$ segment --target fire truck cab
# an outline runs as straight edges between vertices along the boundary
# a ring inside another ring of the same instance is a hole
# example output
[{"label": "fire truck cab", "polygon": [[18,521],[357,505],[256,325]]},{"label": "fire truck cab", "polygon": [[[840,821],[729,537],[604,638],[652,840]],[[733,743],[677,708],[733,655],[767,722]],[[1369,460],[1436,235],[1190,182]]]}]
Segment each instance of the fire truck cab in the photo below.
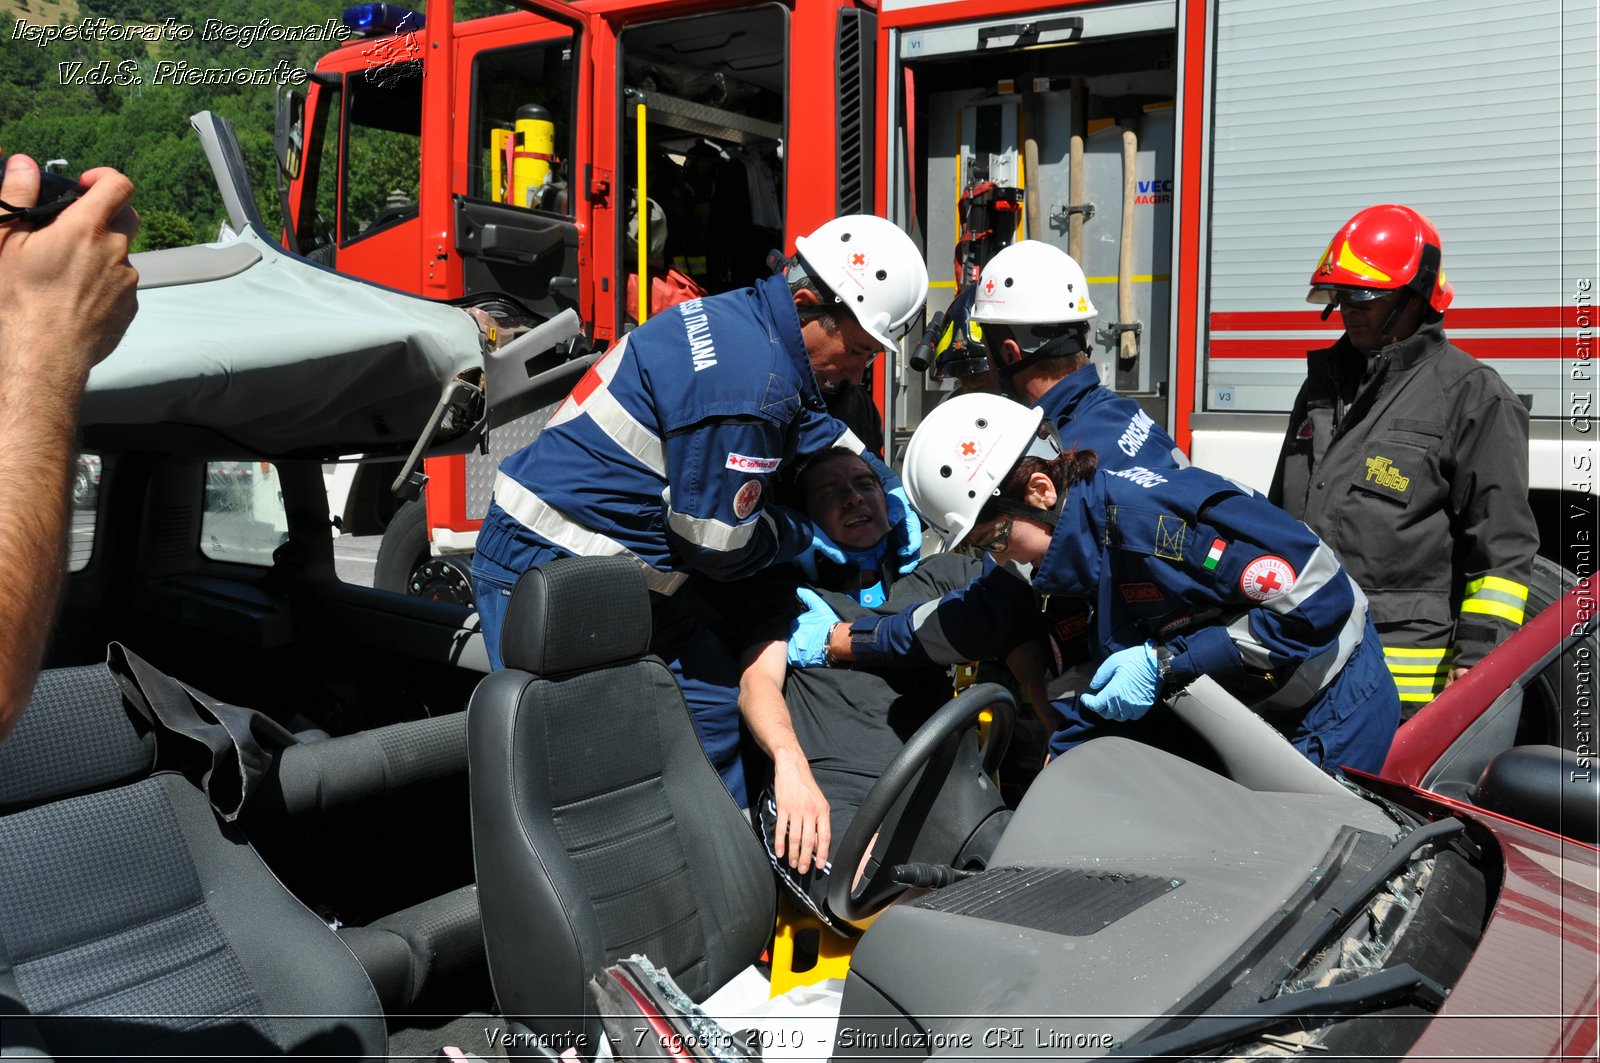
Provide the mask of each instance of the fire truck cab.
[{"label": "fire truck cab", "polygon": [[[651,312],[649,293],[665,284],[713,293],[746,285],[767,272],[767,254],[836,214],[871,210],[875,13],[839,0],[754,4],[666,0],[571,4],[540,0],[535,8],[453,24],[449,5],[430,5],[428,17],[399,14],[380,35],[356,39],[320,61],[304,98],[286,102],[286,237],[292,248],[339,270],[439,299],[503,292],[540,317],[572,307],[582,317],[586,345],[600,349]],[[344,516],[347,528],[370,531],[388,521],[396,546],[380,559],[379,584],[469,603],[460,551],[470,551],[499,458],[529,441],[543,422],[537,415],[496,432],[490,454],[429,460],[426,515],[386,501],[387,469],[357,475]],[[833,62],[795,61],[795,57],[833,57]],[[637,283],[641,250],[647,283]]]}]

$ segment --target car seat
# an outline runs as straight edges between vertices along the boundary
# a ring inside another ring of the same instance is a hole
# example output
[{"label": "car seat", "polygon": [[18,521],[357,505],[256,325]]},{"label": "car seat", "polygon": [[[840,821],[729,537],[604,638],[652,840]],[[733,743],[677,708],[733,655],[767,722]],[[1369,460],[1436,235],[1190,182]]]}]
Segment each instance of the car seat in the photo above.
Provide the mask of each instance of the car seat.
[{"label": "car seat", "polygon": [[585,1057],[595,1054],[601,1025],[586,989],[589,979],[620,958],[644,953],[698,1002],[756,960],[774,925],[775,883],[765,851],[703,752],[675,678],[659,659],[645,656],[651,635],[650,599],[640,569],[627,558],[566,558],[523,574],[509,604],[501,649],[507,667],[481,681],[468,707],[469,763],[474,856],[491,978],[505,1019],[519,1026],[516,1048],[533,1057],[574,1047]]},{"label": "car seat", "polygon": [[98,665],[44,672],[14,733],[0,748],[0,927],[0,1055],[90,1057],[246,1056],[290,1053],[341,1056],[382,1055],[386,1046],[385,1023],[377,998],[354,954],[328,927],[282,886],[235,827],[222,823],[199,788],[177,773],[156,769],[155,734],[125,709],[122,694],[106,667]]}]

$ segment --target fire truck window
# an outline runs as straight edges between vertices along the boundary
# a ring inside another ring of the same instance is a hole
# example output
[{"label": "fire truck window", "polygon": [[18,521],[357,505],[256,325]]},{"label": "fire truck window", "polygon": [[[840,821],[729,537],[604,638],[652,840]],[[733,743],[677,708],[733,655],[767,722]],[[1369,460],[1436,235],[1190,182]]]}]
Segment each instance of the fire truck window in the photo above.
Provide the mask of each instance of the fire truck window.
[{"label": "fire truck window", "polygon": [[102,463],[99,454],[81,453],[76,456],[71,484],[72,515],[67,570],[76,573],[86,567],[92,557],[101,478]]},{"label": "fire truck window", "polygon": [[344,161],[344,201],[342,235],[345,244],[416,216],[420,174],[421,70],[419,63],[400,63],[381,67],[347,79],[346,157]]},{"label": "fire truck window", "polygon": [[268,461],[212,461],[205,465],[204,504],[201,526],[201,553],[209,559],[268,567],[272,565],[273,552],[287,539],[287,519],[276,467]]},{"label": "fire truck window", "polygon": [[343,94],[339,85],[317,85],[315,89],[308,125],[312,139],[311,153],[301,177],[300,211],[297,233],[302,254],[314,261],[332,265],[335,240],[334,220],[337,216],[339,133]]},{"label": "fire truck window", "polygon": [[572,39],[568,35],[530,45],[484,52],[473,63],[472,161],[469,176],[469,195],[477,199],[570,216],[568,160],[571,156],[573,82]]}]

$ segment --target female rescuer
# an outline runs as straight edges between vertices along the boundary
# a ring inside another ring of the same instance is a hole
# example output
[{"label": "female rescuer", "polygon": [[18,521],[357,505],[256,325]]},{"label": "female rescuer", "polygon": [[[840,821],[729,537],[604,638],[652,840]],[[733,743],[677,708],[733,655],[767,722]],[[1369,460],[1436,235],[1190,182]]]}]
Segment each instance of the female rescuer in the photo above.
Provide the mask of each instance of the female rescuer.
[{"label": "female rescuer", "polygon": [[[988,551],[999,567],[937,601],[890,616],[869,616],[848,625],[817,607],[801,618],[791,642],[791,662],[808,664],[952,662],[1000,657],[1013,647],[992,644],[1015,630],[1019,611],[1039,611],[1058,672],[1085,656],[1098,664],[1087,693],[1054,704],[1066,721],[1050,740],[1054,753],[1141,719],[1167,694],[1207,674],[1283,733],[1313,764],[1379,770],[1399,720],[1399,704],[1361,591],[1317,535],[1251,490],[1198,468],[1097,470],[1093,451],[1066,451],[1044,414],[997,395],[960,395],[935,408],[917,429],[907,451],[904,482],[913,507],[954,546]],[[1153,736],[1176,723],[1164,706],[1138,729]]]}]

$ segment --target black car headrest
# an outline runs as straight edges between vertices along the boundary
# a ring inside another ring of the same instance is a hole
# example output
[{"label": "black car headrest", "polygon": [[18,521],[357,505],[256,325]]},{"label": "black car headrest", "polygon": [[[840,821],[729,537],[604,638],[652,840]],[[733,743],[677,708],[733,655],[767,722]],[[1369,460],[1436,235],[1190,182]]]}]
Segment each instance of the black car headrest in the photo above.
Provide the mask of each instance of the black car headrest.
[{"label": "black car headrest", "polygon": [[641,658],[647,651],[652,631],[650,602],[642,571],[631,559],[620,557],[576,557],[562,559],[529,570],[519,579],[508,606],[501,639],[501,655],[507,667],[542,675],[582,671],[615,662]]},{"label": "black car headrest", "polygon": [[155,739],[148,729],[137,727],[124,705],[123,694],[105,664],[41,671],[27,706],[13,732],[0,747],[0,811],[8,811],[128,782],[149,773],[154,763]]}]

